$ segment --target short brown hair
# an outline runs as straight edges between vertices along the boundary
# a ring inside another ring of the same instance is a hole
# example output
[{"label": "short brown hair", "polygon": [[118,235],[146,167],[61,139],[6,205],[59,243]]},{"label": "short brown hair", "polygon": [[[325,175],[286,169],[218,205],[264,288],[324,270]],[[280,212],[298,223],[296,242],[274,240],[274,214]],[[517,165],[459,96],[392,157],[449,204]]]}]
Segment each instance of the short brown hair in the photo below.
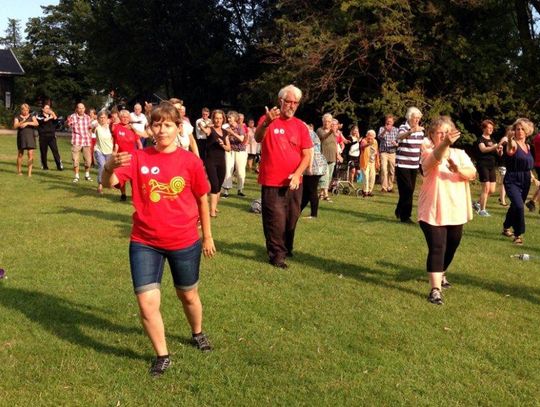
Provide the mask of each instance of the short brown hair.
[{"label": "short brown hair", "polygon": [[162,102],[157,108],[152,111],[150,118],[150,125],[156,122],[165,121],[171,121],[178,125],[179,125],[181,121],[178,111],[171,102]]},{"label": "short brown hair", "polygon": [[481,129],[484,130],[486,129],[488,125],[492,125],[490,126],[495,127],[495,125],[493,121],[488,119],[484,120],[483,120],[481,124]]}]

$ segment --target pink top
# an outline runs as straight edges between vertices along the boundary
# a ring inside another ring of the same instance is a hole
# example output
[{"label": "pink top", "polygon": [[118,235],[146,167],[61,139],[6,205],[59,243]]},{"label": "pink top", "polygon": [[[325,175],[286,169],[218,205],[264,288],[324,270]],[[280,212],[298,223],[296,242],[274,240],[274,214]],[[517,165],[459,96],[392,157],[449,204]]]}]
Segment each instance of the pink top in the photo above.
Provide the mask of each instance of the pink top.
[{"label": "pink top", "polygon": [[[441,163],[430,168],[423,167],[423,182],[419,196],[418,203],[418,220],[423,221],[434,226],[459,225],[464,224],[473,218],[470,189],[468,180],[464,180],[459,174],[451,172],[447,167],[448,161],[444,158]],[[450,148],[450,158],[455,162],[458,167],[474,167],[469,157],[463,150]],[[421,155],[421,164],[434,151],[432,146],[426,146]]]}]

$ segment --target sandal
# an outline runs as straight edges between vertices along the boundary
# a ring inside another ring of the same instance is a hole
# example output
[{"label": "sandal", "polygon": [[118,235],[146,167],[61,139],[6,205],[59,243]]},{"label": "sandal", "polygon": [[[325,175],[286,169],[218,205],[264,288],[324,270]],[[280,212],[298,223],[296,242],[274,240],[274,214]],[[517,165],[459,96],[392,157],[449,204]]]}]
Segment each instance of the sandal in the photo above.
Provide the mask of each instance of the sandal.
[{"label": "sandal", "polygon": [[503,201],[499,198],[498,197],[498,201],[501,206],[506,207],[508,206],[508,203],[504,202],[501,202]]},{"label": "sandal", "polygon": [[513,241],[514,244],[517,245],[523,245],[523,241],[521,237],[520,236],[516,236]]},{"label": "sandal", "polygon": [[507,237],[512,237],[514,236],[513,232],[509,229],[503,229],[503,230],[501,234]]}]

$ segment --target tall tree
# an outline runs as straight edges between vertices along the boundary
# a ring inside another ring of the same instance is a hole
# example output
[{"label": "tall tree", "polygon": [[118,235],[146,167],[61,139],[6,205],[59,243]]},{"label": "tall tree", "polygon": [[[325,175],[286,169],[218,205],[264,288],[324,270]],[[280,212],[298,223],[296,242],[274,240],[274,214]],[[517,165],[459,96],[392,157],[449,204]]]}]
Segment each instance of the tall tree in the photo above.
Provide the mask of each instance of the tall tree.
[{"label": "tall tree", "polygon": [[18,49],[22,44],[22,40],[20,26],[20,20],[16,19],[8,18],[8,25],[5,31],[5,37],[0,37],[0,45],[1,45],[7,48]]}]

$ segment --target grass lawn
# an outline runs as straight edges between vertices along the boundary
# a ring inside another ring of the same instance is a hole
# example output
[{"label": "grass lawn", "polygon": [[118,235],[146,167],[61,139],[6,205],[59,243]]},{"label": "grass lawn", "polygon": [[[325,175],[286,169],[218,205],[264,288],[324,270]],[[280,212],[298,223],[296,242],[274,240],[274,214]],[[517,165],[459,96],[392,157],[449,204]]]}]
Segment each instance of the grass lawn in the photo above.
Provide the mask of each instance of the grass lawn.
[{"label": "grass lawn", "polygon": [[[216,350],[205,355],[188,345],[190,333],[168,273],[163,282],[163,311],[173,365],[163,377],[155,381],[146,374],[153,353],[140,325],[129,272],[128,249],[132,204],[120,202],[118,190],[97,196],[95,182],[71,183],[72,171],[41,171],[37,155],[33,178],[15,176],[16,145],[14,136],[1,136],[0,141],[0,204],[4,214],[0,219],[0,264],[8,277],[0,281],[0,406],[14,406],[261,405],[539,405],[540,397],[540,214],[526,212],[525,246],[518,248],[500,234],[505,210],[492,197],[487,206],[493,217],[476,218],[465,227],[464,238],[448,275],[454,287],[444,292],[445,305],[437,306],[427,303],[428,284],[425,269],[426,246],[420,227],[400,224],[393,215],[397,194],[377,195],[370,199],[338,195],[332,203],[322,202],[318,220],[299,220],[294,255],[287,270],[273,268],[267,263],[260,217],[248,212],[249,202],[260,194],[254,176],[248,178],[245,199],[234,196],[220,203],[221,213],[212,226],[219,254],[213,260],[202,260],[200,289],[204,307],[205,327]],[[69,163],[69,139],[59,140],[64,163]],[[537,258],[527,262],[509,258],[513,254],[526,252]]]}]

